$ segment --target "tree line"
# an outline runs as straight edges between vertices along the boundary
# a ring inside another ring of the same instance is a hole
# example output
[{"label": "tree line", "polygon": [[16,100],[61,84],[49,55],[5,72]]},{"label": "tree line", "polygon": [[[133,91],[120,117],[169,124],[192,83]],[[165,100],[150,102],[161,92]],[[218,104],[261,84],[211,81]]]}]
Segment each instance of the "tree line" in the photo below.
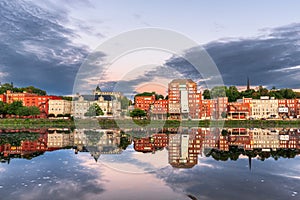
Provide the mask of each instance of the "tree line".
[{"label": "tree line", "polygon": [[22,101],[14,101],[14,102],[10,104],[0,101],[0,113],[1,117],[5,117],[8,115],[28,116],[35,116],[40,114],[40,112],[39,108],[35,106],[31,106],[29,107],[23,106]]},{"label": "tree line", "polygon": [[203,91],[203,95],[204,99],[210,99],[213,97],[228,97],[228,101],[230,102],[234,102],[238,99],[240,99],[244,97],[247,98],[260,99],[261,96],[268,96],[273,97],[277,99],[289,99],[300,98],[300,93],[288,88],[278,89],[277,90],[274,86],[272,89],[268,90],[269,89],[262,87],[264,86],[259,86],[257,90],[251,89],[239,92],[236,86],[232,86],[228,87],[224,86],[217,86],[209,90],[207,89]]},{"label": "tree line", "polygon": [[25,91],[29,93],[33,93],[43,96],[47,94],[45,90],[40,89],[33,86],[21,87],[20,88],[16,87],[13,86],[13,83],[5,83],[0,85],[0,94],[4,94],[7,90],[9,90],[13,92],[23,92]]}]

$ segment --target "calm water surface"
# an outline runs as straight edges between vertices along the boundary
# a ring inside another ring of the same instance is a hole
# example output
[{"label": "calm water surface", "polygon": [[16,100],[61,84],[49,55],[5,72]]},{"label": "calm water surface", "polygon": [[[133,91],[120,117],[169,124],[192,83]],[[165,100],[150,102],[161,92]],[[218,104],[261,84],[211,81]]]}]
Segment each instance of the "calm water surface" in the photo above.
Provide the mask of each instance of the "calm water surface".
[{"label": "calm water surface", "polygon": [[1,155],[0,174],[0,199],[118,199],[252,199],[300,199],[300,186],[299,129],[243,129],[189,129],[167,130],[71,130],[54,129],[32,130],[3,130],[0,134]]}]

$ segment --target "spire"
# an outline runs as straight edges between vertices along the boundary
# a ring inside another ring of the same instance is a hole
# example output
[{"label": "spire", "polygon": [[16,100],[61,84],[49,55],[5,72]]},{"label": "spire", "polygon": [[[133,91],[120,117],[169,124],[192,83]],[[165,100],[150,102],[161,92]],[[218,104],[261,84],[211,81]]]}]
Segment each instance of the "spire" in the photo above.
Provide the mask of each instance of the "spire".
[{"label": "spire", "polygon": [[252,164],[252,160],[251,156],[248,156],[249,169],[251,172]]},{"label": "spire", "polygon": [[250,81],[248,76],[247,79],[247,90],[250,90]]},{"label": "spire", "polygon": [[101,90],[98,84],[95,90],[97,92],[101,92]]}]

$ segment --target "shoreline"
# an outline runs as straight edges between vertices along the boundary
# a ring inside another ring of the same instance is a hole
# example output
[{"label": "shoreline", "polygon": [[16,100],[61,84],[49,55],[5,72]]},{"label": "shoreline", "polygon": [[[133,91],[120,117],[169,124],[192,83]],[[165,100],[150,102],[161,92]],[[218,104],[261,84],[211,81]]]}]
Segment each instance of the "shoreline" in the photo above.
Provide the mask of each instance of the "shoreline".
[{"label": "shoreline", "polygon": [[205,128],[212,127],[245,128],[257,127],[264,128],[271,128],[276,127],[280,128],[291,127],[295,128],[298,127],[300,128],[300,120],[285,120],[287,121],[279,120],[220,120],[216,121],[206,120],[185,120],[181,121],[175,120],[146,120],[112,119],[82,119],[78,120],[54,119],[0,119],[0,128],[46,128],[44,127],[51,128],[102,128],[104,129],[115,128],[166,128],[190,127],[201,127]]}]

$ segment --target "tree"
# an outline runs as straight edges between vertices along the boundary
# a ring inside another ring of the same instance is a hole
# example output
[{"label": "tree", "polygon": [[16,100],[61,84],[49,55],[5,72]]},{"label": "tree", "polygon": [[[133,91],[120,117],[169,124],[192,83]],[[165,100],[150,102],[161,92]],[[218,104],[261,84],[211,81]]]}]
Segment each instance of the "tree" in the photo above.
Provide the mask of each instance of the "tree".
[{"label": "tree", "polygon": [[280,89],[280,91],[279,91],[283,98],[290,99],[292,99],[296,97],[296,95],[294,91],[292,89],[284,88],[285,89]]},{"label": "tree", "polygon": [[228,101],[231,102],[235,102],[239,97],[240,99],[240,93],[236,87],[234,86],[230,86],[226,91],[226,96],[228,97]]},{"label": "tree", "polygon": [[248,98],[252,98],[252,96],[255,91],[254,89],[250,89],[248,90],[242,91],[240,95],[242,97]]},{"label": "tree", "polygon": [[211,98],[222,97],[226,97],[226,93],[227,87],[225,86],[214,86],[216,87],[212,88],[210,95],[211,95]]},{"label": "tree", "polygon": [[259,94],[259,96],[268,96],[269,92],[268,89],[264,88],[263,86],[259,86],[258,92]]},{"label": "tree", "polygon": [[15,114],[21,116],[29,116],[30,114],[29,109],[27,107],[21,106],[23,107],[19,107],[16,112]]},{"label": "tree", "polygon": [[145,111],[138,108],[135,108],[134,110],[130,112],[130,117],[135,118],[141,118],[146,116],[147,115]]},{"label": "tree", "polygon": [[102,110],[97,103],[93,103],[89,108],[88,111],[83,115],[88,116],[97,116],[104,115],[103,111]]},{"label": "tree", "polygon": [[203,91],[203,95],[204,99],[210,99],[211,98],[210,93],[211,92],[207,89],[206,89]]},{"label": "tree", "polygon": [[18,111],[19,108],[23,107],[22,102],[20,101],[14,101],[13,103],[9,104],[7,104],[7,114],[14,115],[16,115]]},{"label": "tree", "polygon": [[28,106],[29,114],[30,115],[35,116],[40,114],[40,111],[38,107],[34,106],[30,106],[29,108]]},{"label": "tree", "polygon": [[156,100],[163,99],[164,99],[164,96],[160,94],[155,94],[155,98]]},{"label": "tree", "polygon": [[127,109],[130,104],[130,102],[128,98],[126,97],[121,97],[120,99],[121,105],[121,109]]},{"label": "tree", "polygon": [[7,113],[7,107],[6,103],[5,103],[1,101],[0,102],[0,113],[1,117],[5,116]]}]

